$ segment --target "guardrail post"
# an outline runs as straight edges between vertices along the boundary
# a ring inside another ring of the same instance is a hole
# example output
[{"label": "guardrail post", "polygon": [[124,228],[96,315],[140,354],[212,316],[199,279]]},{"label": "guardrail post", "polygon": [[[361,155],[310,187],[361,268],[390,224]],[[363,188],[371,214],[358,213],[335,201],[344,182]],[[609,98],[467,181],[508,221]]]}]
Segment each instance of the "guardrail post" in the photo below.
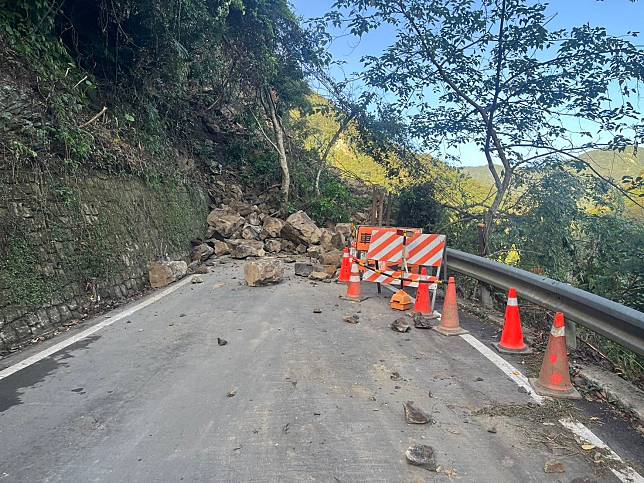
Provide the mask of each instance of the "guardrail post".
[{"label": "guardrail post", "polygon": [[569,350],[574,350],[577,348],[576,335],[576,324],[569,320],[565,320],[565,328],[566,344]]},{"label": "guardrail post", "polygon": [[[490,287],[479,280],[478,287],[480,298],[481,305],[485,308],[489,309],[493,307],[493,302]],[[481,223],[477,225],[478,235],[478,244],[479,254],[481,257],[485,257],[487,249],[486,250],[485,235],[485,224]]]}]

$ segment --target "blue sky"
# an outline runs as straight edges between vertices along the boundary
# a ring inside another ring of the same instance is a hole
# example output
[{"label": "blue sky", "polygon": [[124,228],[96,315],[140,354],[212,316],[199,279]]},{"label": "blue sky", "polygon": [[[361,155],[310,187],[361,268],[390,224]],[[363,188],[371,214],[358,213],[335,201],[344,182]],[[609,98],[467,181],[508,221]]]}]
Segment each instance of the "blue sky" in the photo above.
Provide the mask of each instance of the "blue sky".
[{"label": "blue sky", "polygon": [[[557,0],[550,2],[549,12],[557,15],[550,24],[553,28],[568,27],[587,23],[606,27],[610,34],[618,35],[631,31],[642,32],[643,36],[635,41],[640,43],[644,37],[644,0],[632,2],[628,0]],[[378,30],[376,35],[368,35],[360,40],[350,36],[341,37],[335,40],[330,49],[335,59],[344,63],[342,70],[348,75],[362,70],[361,57],[365,55],[376,55],[391,43],[394,31],[387,27]],[[296,14],[305,19],[321,16],[331,8],[334,0],[290,0]],[[463,145],[458,151],[463,165],[484,165],[486,160],[475,145]],[[341,72],[337,70],[331,73],[341,78]]]}]

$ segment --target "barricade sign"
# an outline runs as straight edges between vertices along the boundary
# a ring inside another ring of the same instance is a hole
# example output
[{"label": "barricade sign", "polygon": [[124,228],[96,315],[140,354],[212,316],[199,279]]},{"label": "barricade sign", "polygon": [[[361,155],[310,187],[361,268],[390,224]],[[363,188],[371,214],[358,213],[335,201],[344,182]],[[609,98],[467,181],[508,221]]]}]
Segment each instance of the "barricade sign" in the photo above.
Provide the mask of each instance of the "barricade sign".
[{"label": "barricade sign", "polygon": [[[363,273],[362,281],[377,283],[379,293],[381,283],[401,287],[419,287],[421,281],[430,283],[429,289],[432,293],[432,299],[431,306],[434,306],[446,245],[446,236],[438,234],[423,234],[421,229],[416,229],[385,227],[365,227],[361,226],[358,230],[357,252],[362,254],[361,268]],[[412,272],[420,272],[422,267],[427,267],[433,274],[425,276]]]},{"label": "barricade sign", "polygon": [[358,228],[356,240],[356,247],[357,252],[367,252],[371,241],[372,233],[377,230],[382,230],[396,232],[399,230],[405,230],[411,232],[416,235],[422,234],[422,229],[418,228],[409,228],[387,227],[370,226],[366,225],[360,225]]},{"label": "barricade sign", "polygon": [[378,229],[371,233],[370,241],[367,253],[367,260],[373,260],[392,263],[397,263],[402,260],[403,250],[403,244],[404,238],[393,231],[385,229]]},{"label": "barricade sign", "polygon": [[442,263],[446,239],[445,235],[431,234],[421,234],[407,240],[405,260],[410,265],[414,265],[435,267],[439,267]]}]

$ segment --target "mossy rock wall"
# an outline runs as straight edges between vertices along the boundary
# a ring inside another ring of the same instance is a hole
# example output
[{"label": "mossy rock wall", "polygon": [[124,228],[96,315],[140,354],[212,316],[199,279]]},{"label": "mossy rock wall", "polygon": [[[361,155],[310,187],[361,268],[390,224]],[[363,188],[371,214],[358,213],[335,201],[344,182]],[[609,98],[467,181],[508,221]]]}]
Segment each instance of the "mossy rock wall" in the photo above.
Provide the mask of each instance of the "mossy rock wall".
[{"label": "mossy rock wall", "polygon": [[22,172],[0,168],[0,354],[23,342],[47,332],[71,320],[82,318],[89,308],[98,302],[132,295],[143,290],[148,283],[147,267],[149,262],[160,258],[185,259],[190,251],[190,239],[204,236],[208,205],[206,193],[196,185],[174,180],[144,181],[139,178],[92,171],[75,171],[72,175],[32,170]]}]

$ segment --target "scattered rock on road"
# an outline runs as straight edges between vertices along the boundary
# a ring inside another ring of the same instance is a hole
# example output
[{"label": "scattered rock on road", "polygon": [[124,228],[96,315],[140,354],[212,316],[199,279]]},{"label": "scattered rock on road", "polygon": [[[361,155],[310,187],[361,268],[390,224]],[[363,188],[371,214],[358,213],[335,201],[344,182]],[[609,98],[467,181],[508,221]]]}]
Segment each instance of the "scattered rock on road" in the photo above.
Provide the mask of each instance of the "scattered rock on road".
[{"label": "scattered rock on road", "polygon": [[227,397],[229,397],[230,398],[235,396],[237,392],[237,388],[233,388],[227,393]]},{"label": "scattered rock on road", "polygon": [[562,462],[555,460],[548,460],[544,465],[544,472],[547,473],[564,473],[565,471],[565,466]]},{"label": "scattered rock on road", "polygon": [[402,380],[402,378],[398,371],[393,371],[390,376],[390,379],[394,381],[398,381]]},{"label": "scattered rock on road", "polygon": [[328,273],[319,271],[310,272],[309,279],[317,281],[325,281],[331,278],[331,277]]},{"label": "scattered rock on road", "polygon": [[217,337],[217,342],[219,346],[224,346],[228,344],[228,341],[224,339]]},{"label": "scattered rock on road", "polygon": [[162,288],[186,275],[188,268],[187,262],[182,261],[157,261],[149,263],[149,280],[152,288]]},{"label": "scattered rock on road", "polygon": [[426,445],[416,444],[411,446],[406,450],[405,455],[408,462],[413,465],[422,467],[430,471],[436,471],[437,467],[434,457],[434,452],[432,447]]},{"label": "scattered rock on road", "polygon": [[284,273],[284,267],[281,261],[276,258],[265,258],[246,262],[244,266],[244,274],[246,282],[249,286],[253,287],[271,284],[278,283],[282,280]]},{"label": "scattered rock on road", "polygon": [[313,265],[310,263],[296,262],[294,266],[294,271],[295,275],[304,277],[308,277],[313,271]]},{"label": "scattered rock on road", "polygon": [[414,328],[425,329],[431,329],[432,326],[430,321],[436,318],[432,316],[428,316],[418,313],[413,314]]},{"label": "scattered rock on road", "polygon": [[412,424],[425,424],[434,422],[430,416],[420,409],[414,406],[414,401],[408,401],[403,404],[405,416],[407,423]]},{"label": "scattered rock on road", "polygon": [[191,280],[191,283],[194,284],[199,284],[204,282],[202,281],[204,281],[202,277],[198,275],[194,275]]},{"label": "scattered rock on road", "polygon": [[313,313],[318,314],[322,313],[322,310],[319,308],[314,308],[313,311]]},{"label": "scattered rock on road", "polygon": [[355,324],[359,323],[359,316],[356,314],[352,314],[354,315],[348,315],[343,317],[343,321],[344,321],[350,324]]},{"label": "scattered rock on road", "polygon": [[408,321],[407,317],[401,317],[397,319],[391,324],[391,329],[398,332],[404,333],[410,330],[410,325]]}]

